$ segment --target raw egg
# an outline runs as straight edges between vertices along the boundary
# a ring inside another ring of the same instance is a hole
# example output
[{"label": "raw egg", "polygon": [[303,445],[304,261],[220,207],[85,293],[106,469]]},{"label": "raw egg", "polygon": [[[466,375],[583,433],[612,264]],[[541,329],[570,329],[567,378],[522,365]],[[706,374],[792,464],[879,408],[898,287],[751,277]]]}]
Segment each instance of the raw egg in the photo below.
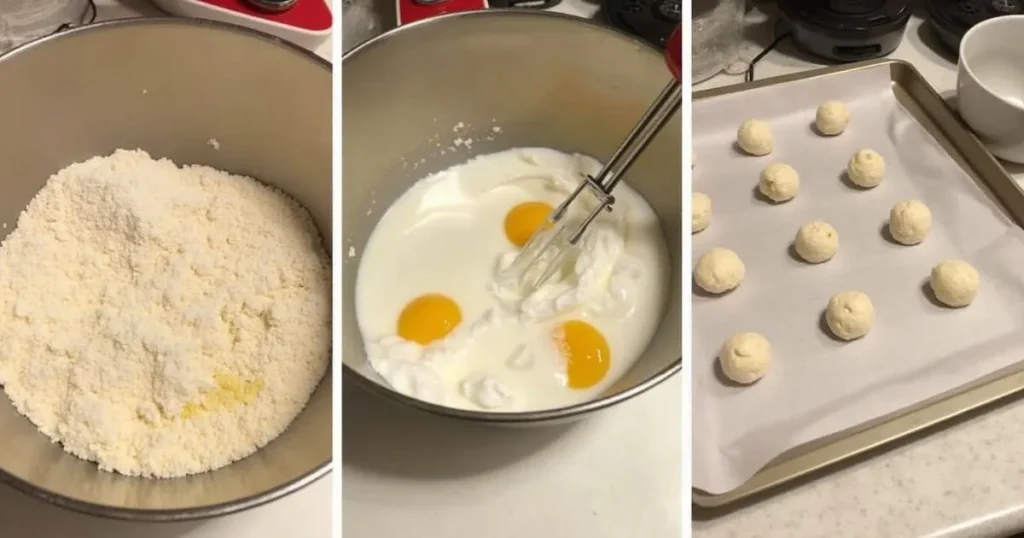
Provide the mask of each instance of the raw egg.
[{"label": "raw egg", "polygon": [[461,312],[457,303],[449,297],[439,293],[430,293],[419,296],[407,304],[403,309],[398,319],[397,328],[397,334],[403,339],[425,345],[444,338],[461,322]]},{"label": "raw egg", "polygon": [[554,208],[545,202],[530,201],[521,203],[513,207],[506,215],[504,222],[505,233],[510,242],[520,248],[526,245],[530,238],[540,229],[547,226],[547,220]]},{"label": "raw egg", "polygon": [[554,336],[555,342],[567,364],[567,386],[574,389],[584,389],[592,387],[601,381],[608,374],[611,359],[609,347],[603,335],[594,327],[588,323],[578,320],[571,320],[560,324],[556,329]]},{"label": "raw egg", "polygon": [[258,396],[265,386],[264,380],[258,378],[254,380],[244,380],[229,373],[217,373],[212,376],[216,384],[215,388],[205,393],[199,401],[187,403],[182,409],[181,418],[188,419],[205,412],[210,412],[225,408],[248,404]]}]

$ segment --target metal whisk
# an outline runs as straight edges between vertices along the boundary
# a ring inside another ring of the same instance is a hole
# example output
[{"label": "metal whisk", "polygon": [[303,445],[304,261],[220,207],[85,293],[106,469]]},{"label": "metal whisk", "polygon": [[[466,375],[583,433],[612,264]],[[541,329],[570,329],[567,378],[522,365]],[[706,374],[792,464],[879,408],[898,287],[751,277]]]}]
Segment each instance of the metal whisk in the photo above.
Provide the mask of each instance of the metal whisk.
[{"label": "metal whisk", "polygon": [[[563,261],[579,247],[579,243],[587,229],[602,211],[610,211],[615,201],[612,192],[625,173],[681,105],[681,44],[680,27],[677,27],[669,39],[666,49],[666,60],[674,77],[644,114],[615,152],[595,177],[585,176],[572,193],[554,209],[547,221],[529,240],[502,276],[516,283],[524,295],[540,287],[560,269]],[[580,223],[573,228],[565,219],[570,207],[584,190],[588,190],[598,202]]]}]

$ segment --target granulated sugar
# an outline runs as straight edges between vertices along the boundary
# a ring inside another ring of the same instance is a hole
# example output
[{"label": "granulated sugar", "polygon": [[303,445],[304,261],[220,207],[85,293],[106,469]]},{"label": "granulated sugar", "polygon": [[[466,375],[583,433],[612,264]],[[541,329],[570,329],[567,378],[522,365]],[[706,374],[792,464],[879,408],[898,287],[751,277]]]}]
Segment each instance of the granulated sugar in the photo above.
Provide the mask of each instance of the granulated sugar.
[{"label": "granulated sugar", "polygon": [[215,469],[248,455],[278,436],[299,413],[326,370],[330,355],[330,264],[308,212],[290,198],[254,180],[199,166],[178,167],[168,160],[154,160],[144,152],[119,150],[112,155],[72,165],[53,176],[20,216],[16,228],[0,246],[0,383],[18,410],[72,454],[98,462],[101,469],[152,477],[175,477]]}]

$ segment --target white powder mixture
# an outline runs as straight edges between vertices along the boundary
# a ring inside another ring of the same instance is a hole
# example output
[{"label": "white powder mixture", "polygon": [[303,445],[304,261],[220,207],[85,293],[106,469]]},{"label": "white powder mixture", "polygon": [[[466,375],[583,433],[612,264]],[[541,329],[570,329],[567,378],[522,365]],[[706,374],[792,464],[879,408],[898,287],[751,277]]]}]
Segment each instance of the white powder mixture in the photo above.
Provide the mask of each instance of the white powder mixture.
[{"label": "white powder mixture", "polygon": [[327,368],[330,355],[330,263],[307,211],[289,197],[252,179],[198,166],[178,167],[169,160],[153,160],[146,152],[117,150],[113,155],[75,164],[53,175],[19,218],[17,226],[0,247],[0,382],[16,408],[71,454],[98,462],[100,469],[150,477],[176,477],[214,469],[247,456],[279,435],[302,409]]}]

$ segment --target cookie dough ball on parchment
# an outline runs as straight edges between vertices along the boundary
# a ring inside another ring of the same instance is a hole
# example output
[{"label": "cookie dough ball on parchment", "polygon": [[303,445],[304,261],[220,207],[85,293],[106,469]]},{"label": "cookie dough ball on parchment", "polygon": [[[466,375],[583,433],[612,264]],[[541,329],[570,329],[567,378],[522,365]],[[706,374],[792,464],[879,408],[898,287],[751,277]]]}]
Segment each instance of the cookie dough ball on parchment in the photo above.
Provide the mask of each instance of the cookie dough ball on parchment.
[{"label": "cookie dough ball on parchment", "polygon": [[743,122],[737,132],[737,142],[741,149],[750,155],[759,156],[763,156],[772,152],[774,147],[773,136],[770,126],[764,121],[757,119],[751,119]]},{"label": "cookie dough ball on parchment", "polygon": [[728,249],[715,247],[711,249],[700,257],[694,270],[694,281],[701,288],[707,292],[714,294],[721,294],[734,289],[741,283],[745,276],[745,265],[735,252]]},{"label": "cookie dough ball on parchment", "polygon": [[922,202],[918,200],[907,200],[896,203],[890,211],[889,228],[890,234],[894,240],[904,245],[917,245],[925,239],[931,230],[932,226],[932,215],[928,207]]},{"label": "cookie dough ball on parchment", "polygon": [[940,263],[932,269],[930,277],[930,286],[937,299],[944,304],[951,307],[963,307],[969,305],[976,297],[979,289],[980,281],[979,273],[972,265],[960,260],[948,260]]},{"label": "cookie dough ball on parchment", "polygon": [[727,378],[734,382],[742,384],[750,384],[762,378],[767,371],[772,361],[772,351],[770,342],[761,334],[754,332],[743,332],[732,335],[721,347],[718,358],[721,369]]},{"label": "cookie dough ball on parchment", "polygon": [[854,184],[862,188],[872,188],[880,184],[885,174],[885,163],[883,157],[875,151],[870,149],[861,149],[852,156],[848,164],[847,173],[849,180]]},{"label": "cookie dough ball on parchment", "polygon": [[816,128],[819,133],[826,136],[834,136],[842,133],[848,125],[850,118],[850,114],[847,108],[843,102],[834,100],[823,103],[816,111],[815,124]]},{"label": "cookie dough ball on parchment", "polygon": [[708,227],[711,221],[712,215],[712,205],[710,197],[705,194],[698,192],[693,192],[691,200],[691,208],[692,214],[691,218],[692,226],[692,233],[699,233]]},{"label": "cookie dough ball on parchment", "polygon": [[873,326],[875,314],[872,302],[864,292],[851,290],[841,292],[831,297],[828,303],[825,315],[826,323],[830,331],[838,338],[848,341],[862,337],[868,333]]},{"label": "cookie dough ball on parchment", "polygon": [[781,203],[790,200],[796,196],[800,187],[799,175],[792,166],[782,163],[772,163],[762,170],[758,186],[760,193],[775,203]]},{"label": "cookie dough ball on parchment", "polygon": [[801,226],[796,234],[794,242],[794,249],[801,258],[809,263],[817,264],[830,260],[838,250],[838,235],[835,229],[825,221],[809,221]]}]

